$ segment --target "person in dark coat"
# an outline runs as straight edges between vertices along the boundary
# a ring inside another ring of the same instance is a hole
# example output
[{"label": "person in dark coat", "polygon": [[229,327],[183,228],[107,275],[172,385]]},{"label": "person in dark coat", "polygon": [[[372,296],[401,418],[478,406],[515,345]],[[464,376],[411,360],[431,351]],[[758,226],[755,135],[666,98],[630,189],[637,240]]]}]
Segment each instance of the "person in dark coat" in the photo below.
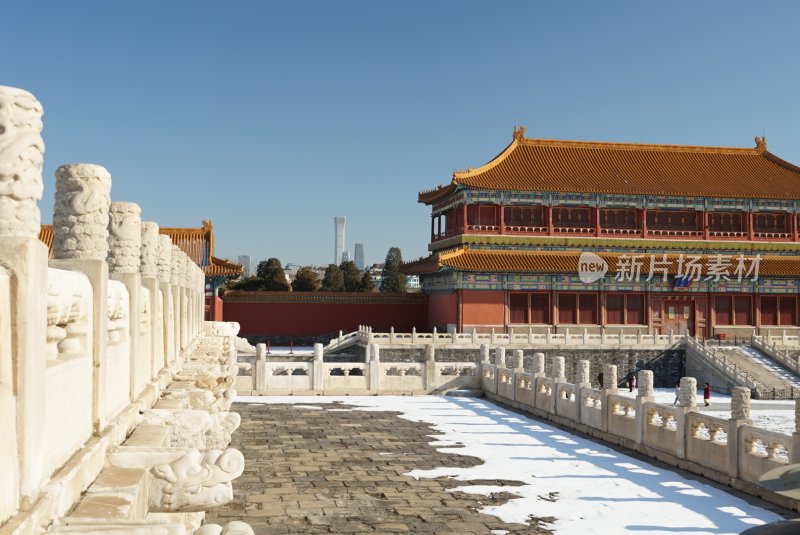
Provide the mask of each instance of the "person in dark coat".
[{"label": "person in dark coat", "polygon": [[704,395],[703,393],[705,407],[710,405],[711,390],[708,382],[705,382],[704,385]]},{"label": "person in dark coat", "polygon": [[632,371],[629,371],[627,375],[626,376],[626,384],[629,389],[629,392],[632,392],[634,387],[635,379],[634,375]]}]

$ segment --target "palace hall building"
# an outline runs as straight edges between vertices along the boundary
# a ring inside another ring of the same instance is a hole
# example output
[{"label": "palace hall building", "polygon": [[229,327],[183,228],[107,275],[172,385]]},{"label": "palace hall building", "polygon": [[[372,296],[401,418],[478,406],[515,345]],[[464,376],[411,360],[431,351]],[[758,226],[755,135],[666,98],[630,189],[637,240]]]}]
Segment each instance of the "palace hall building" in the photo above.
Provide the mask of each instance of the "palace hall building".
[{"label": "palace hall building", "polygon": [[454,173],[450,183],[419,194],[418,201],[431,207],[430,256],[404,265],[405,273],[419,275],[428,298],[429,328],[504,332],[589,331],[691,334],[695,336],[748,336],[754,332],[799,332],[800,247],[798,213],[800,206],[800,169],[768,152],[765,140],[757,137],[755,148],[739,148],[526,139],[524,128],[515,129],[512,143],[486,165]]}]

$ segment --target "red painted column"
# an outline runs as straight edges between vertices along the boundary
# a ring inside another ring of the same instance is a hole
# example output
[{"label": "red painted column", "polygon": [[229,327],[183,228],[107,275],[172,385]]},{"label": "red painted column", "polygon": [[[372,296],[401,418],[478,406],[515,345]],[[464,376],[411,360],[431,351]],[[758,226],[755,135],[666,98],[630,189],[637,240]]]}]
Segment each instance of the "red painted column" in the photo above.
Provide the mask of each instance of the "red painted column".
[{"label": "red painted column", "polygon": [[552,206],[548,206],[546,207],[547,213],[547,234],[551,236],[552,234],[553,236],[553,208]]},{"label": "red painted column", "polygon": [[441,237],[442,233],[442,214],[437,215],[437,235]]},{"label": "red painted column", "polygon": [[601,211],[599,206],[594,208],[595,222],[595,236],[599,237],[601,233],[601,226],[600,217]]},{"label": "red painted column", "polygon": [[794,241],[798,241],[798,233],[797,214],[793,213],[790,213],[789,216],[791,219],[791,224],[792,240]]},{"label": "red painted column", "polygon": [[704,237],[707,241],[709,238],[710,229],[709,226],[709,214],[707,209],[703,211],[703,221]]},{"label": "red painted column", "polygon": [[462,205],[463,220],[463,224],[462,233],[467,233],[468,229],[468,208],[466,202]]},{"label": "red painted column", "polygon": [[641,222],[642,235],[643,237],[647,237],[647,208],[642,208],[641,212],[642,224]]},{"label": "red painted column", "polygon": [[430,240],[431,242],[435,241],[435,226],[434,228],[435,220],[435,216],[432,212],[431,217],[431,224],[430,233],[431,237]]},{"label": "red painted column", "polygon": [[754,238],[754,227],[753,223],[754,221],[753,212],[751,211],[749,212],[748,213],[748,234],[749,240],[753,240]]},{"label": "red painted column", "polygon": [[504,234],[505,230],[504,205],[500,204],[499,207],[499,234]]}]

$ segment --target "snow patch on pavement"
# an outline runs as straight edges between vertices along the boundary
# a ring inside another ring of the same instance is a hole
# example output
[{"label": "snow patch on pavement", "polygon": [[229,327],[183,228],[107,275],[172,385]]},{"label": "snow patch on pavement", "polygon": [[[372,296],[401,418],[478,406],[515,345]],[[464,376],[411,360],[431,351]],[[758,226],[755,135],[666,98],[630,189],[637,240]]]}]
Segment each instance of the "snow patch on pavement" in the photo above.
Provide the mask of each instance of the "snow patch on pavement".
[{"label": "snow patch on pavement", "polygon": [[470,485],[455,486],[449,490],[485,495],[504,491],[518,496],[501,505],[487,505],[481,512],[493,515],[506,522],[526,523],[533,517],[540,519],[551,517],[557,519],[547,526],[560,535],[594,533],[600,525],[603,533],[720,535],[737,534],[751,526],[781,520],[777,514],[754,506],[721,490],[631,457],[546,424],[517,414],[485,400],[470,398],[430,396],[328,397],[277,397],[241,397],[236,400],[247,403],[290,404],[343,402],[364,411],[394,411],[407,420],[428,423],[445,436],[433,436],[432,445],[442,452],[476,457],[485,460],[483,464],[469,468],[449,467],[411,471],[407,475],[417,478],[451,477],[454,482],[509,480],[521,482],[522,486]]}]

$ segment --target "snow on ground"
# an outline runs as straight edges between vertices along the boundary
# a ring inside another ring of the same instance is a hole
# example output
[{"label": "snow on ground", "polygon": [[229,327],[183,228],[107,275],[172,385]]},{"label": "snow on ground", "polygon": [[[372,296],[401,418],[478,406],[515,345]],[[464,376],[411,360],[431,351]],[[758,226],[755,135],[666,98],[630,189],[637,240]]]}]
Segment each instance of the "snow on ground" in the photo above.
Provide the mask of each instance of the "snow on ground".
[{"label": "snow on ground", "polygon": [[[644,462],[538,421],[530,419],[482,399],[462,397],[423,396],[406,397],[388,396],[360,397],[238,397],[237,402],[264,404],[300,404],[314,406],[334,402],[342,402],[364,411],[398,411],[404,419],[430,423],[439,434],[431,444],[444,452],[479,457],[485,464],[469,468],[442,467],[431,470],[415,470],[406,474],[417,478],[452,477],[453,490],[486,495],[497,492],[509,492],[521,496],[501,505],[485,507],[482,512],[496,516],[507,522],[526,522],[530,516],[556,518],[548,527],[560,535],[575,535],[588,533],[670,535],[737,534],[751,526],[781,520],[775,513],[756,507],[719,489]],[[523,482],[522,486],[509,487],[466,484],[471,480],[509,480]]]}]

